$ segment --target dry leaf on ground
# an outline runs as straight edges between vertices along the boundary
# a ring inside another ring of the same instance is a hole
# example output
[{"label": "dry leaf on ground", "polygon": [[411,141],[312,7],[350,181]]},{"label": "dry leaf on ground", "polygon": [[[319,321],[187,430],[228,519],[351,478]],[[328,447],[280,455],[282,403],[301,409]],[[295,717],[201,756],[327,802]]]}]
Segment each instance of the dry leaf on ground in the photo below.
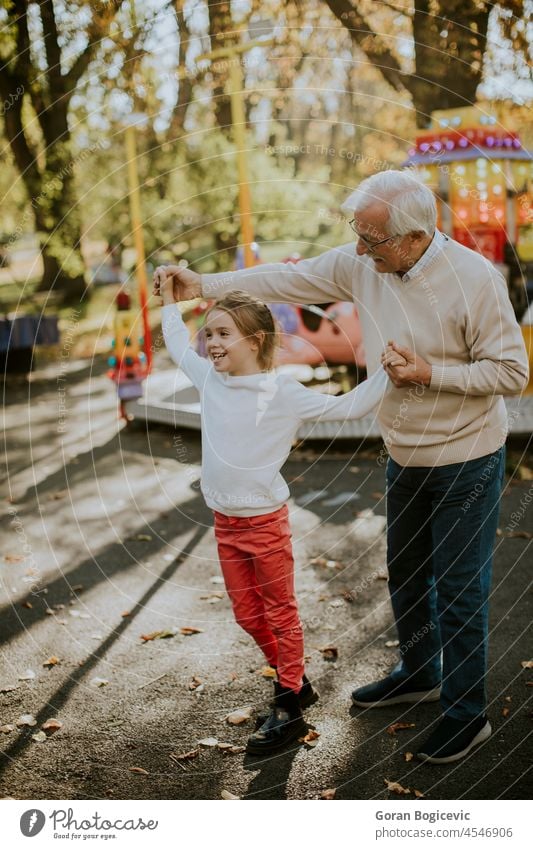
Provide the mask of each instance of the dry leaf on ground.
[{"label": "dry leaf on ground", "polygon": [[178,754],[176,753],[171,753],[169,756],[171,760],[180,761],[189,761],[194,759],[199,756],[199,749],[194,749],[187,752]]},{"label": "dry leaf on ground", "polygon": [[41,726],[42,730],[47,732],[51,735],[59,730],[63,727],[63,722],[55,718],[51,718],[43,723]]},{"label": "dry leaf on ground", "polygon": [[415,727],[415,723],[400,722],[396,722],[387,727],[386,732],[391,735],[395,735],[398,730],[401,730]]},{"label": "dry leaf on ground", "polygon": [[522,661],[521,664],[522,668],[527,669],[532,669],[533,667],[533,660],[530,660],[526,661]]},{"label": "dry leaf on ground", "polygon": [[16,723],[18,727],[23,727],[25,726],[32,727],[36,725],[37,721],[33,715],[29,714],[25,714],[20,716]]},{"label": "dry leaf on ground", "polygon": [[0,726],[0,733],[6,734],[10,733],[15,730],[15,726],[12,724],[7,724]]},{"label": "dry leaf on ground", "polygon": [[384,777],[384,782],[386,785],[388,790],[395,793],[399,795],[406,795],[411,793],[410,788],[405,788],[397,782],[391,781]]},{"label": "dry leaf on ground", "polygon": [[162,639],[171,638],[175,636],[177,632],[170,630],[160,630],[145,634],[141,634],[140,639],[144,642],[146,642],[158,639]]},{"label": "dry leaf on ground", "polygon": [[143,768],[139,767],[130,767],[129,770],[130,771],[136,774],[145,775],[149,775],[149,772]]},{"label": "dry leaf on ground", "polygon": [[196,634],[203,633],[202,629],[198,629],[193,627],[182,627],[179,632],[183,635],[188,636]]},{"label": "dry leaf on ground", "polygon": [[47,740],[47,736],[44,731],[40,731],[32,735],[32,740],[39,743],[43,742]]},{"label": "dry leaf on ground", "polygon": [[414,756],[412,752],[406,752],[404,755],[404,759],[407,763],[408,762],[412,761]]},{"label": "dry leaf on ground", "polygon": [[336,646],[326,646],[318,649],[322,654],[324,660],[337,660],[339,652]]},{"label": "dry leaf on ground", "polygon": [[277,675],[277,670],[270,666],[266,666],[258,670],[258,674],[265,678],[270,679],[274,679]]},{"label": "dry leaf on ground", "polygon": [[526,531],[512,531],[504,534],[504,536],[508,538],[519,538],[528,540],[533,539],[533,533]]},{"label": "dry leaf on ground", "polygon": [[336,792],[336,788],[333,788],[322,791],[320,795],[320,799],[327,800],[331,800],[335,798]]},{"label": "dry leaf on ground", "polygon": [[399,646],[399,640],[387,640],[384,645],[388,648],[394,648]]},{"label": "dry leaf on ground", "polygon": [[59,659],[55,656],[52,656],[43,662],[43,667],[47,668],[51,668],[59,663]]},{"label": "dry leaf on ground", "polygon": [[134,539],[138,541],[152,541],[152,536],[147,534],[144,534],[140,533],[135,536]]},{"label": "dry leaf on ground", "polygon": [[416,789],[414,789],[413,792],[416,798],[425,798],[425,794],[420,791]]},{"label": "dry leaf on ground", "polygon": [[510,708],[506,707],[505,706],[502,710],[501,715],[505,718],[509,716],[510,712]]},{"label": "dry leaf on ground", "polygon": [[209,748],[213,748],[217,746],[218,746],[218,742],[219,742],[217,738],[209,737],[211,738],[205,738],[198,741],[198,745],[204,747]]},{"label": "dry leaf on ground", "polygon": [[234,725],[239,725],[244,723],[248,721],[251,717],[251,706],[247,706],[247,707],[230,712],[225,718],[228,723]]},{"label": "dry leaf on ground", "polygon": [[96,677],[90,680],[90,686],[97,688],[103,687],[109,684],[109,680],[98,677]]},{"label": "dry leaf on ground", "polygon": [[27,681],[32,680],[36,678],[36,673],[31,669],[27,669],[25,672],[18,676],[18,680],[21,681]]},{"label": "dry leaf on ground", "polygon": [[25,561],[27,556],[16,554],[9,553],[4,555],[3,554],[3,558],[6,563],[17,563]]},{"label": "dry leaf on ground", "polygon": [[302,743],[310,747],[315,747],[317,744],[321,734],[313,729],[309,729],[307,734],[303,737],[297,739]]},{"label": "dry leaf on ground", "polygon": [[239,796],[234,794],[224,789],[221,792],[221,798],[225,800],[239,800],[240,798]]},{"label": "dry leaf on ground", "polygon": [[188,689],[191,691],[195,691],[196,690],[201,686],[202,686],[202,680],[196,676],[193,676],[191,680],[188,685]]}]

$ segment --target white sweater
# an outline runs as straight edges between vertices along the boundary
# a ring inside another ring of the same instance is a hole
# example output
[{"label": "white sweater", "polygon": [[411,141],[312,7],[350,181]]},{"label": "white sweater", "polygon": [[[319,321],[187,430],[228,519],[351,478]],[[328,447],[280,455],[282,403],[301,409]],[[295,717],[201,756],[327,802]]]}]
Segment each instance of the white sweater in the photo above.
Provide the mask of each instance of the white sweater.
[{"label": "white sweater", "polygon": [[493,452],[505,442],[508,425],[503,395],[520,394],[528,383],[528,359],[521,331],[515,318],[503,276],[482,256],[447,237],[441,249],[430,254],[427,262],[420,262],[403,279],[392,273],[377,273],[370,255],[357,256],[354,242],[297,263],[272,263],[230,273],[201,275],[204,297],[221,297],[227,290],[243,289],[267,302],[321,303],[340,300],[354,302],[358,308],[369,374],[379,366],[381,352],[390,338],[421,356],[433,367],[430,387],[413,386],[388,390],[377,414],[382,436],[392,458],[403,466],[442,466],[471,460]]},{"label": "white sweater", "polygon": [[201,404],[202,451],[201,489],[208,506],[221,513],[234,516],[253,516],[273,512],[281,507],[289,498],[289,490],[280,470],[290,451],[292,442],[301,423],[306,420],[319,419],[326,421],[364,417],[381,401],[389,383],[386,373],[381,368],[369,379],[350,392],[338,397],[329,396],[306,388],[293,378],[273,371],[241,376],[216,373],[209,361],[197,355],[190,345],[189,334],[176,305],[167,305],[162,308],[162,325],[165,342],[171,356],[199,391]]}]

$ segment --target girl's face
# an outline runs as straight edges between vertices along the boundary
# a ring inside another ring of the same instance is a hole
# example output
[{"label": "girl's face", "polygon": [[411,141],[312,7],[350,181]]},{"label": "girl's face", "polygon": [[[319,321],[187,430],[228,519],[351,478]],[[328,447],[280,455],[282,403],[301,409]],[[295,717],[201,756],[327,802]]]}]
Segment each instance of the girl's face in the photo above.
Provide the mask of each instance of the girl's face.
[{"label": "girl's face", "polygon": [[214,309],[210,312],[205,325],[206,342],[208,355],[213,364],[216,371],[234,376],[253,374],[261,371],[257,357],[259,349],[257,339],[243,336],[239,330],[230,314],[223,310]]}]

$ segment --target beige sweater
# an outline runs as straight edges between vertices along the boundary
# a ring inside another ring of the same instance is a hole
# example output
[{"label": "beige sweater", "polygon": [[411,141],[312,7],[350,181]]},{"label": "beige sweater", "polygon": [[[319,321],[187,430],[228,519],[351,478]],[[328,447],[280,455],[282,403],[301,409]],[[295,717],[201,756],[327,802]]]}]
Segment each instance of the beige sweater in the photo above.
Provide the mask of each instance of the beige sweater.
[{"label": "beige sweater", "polygon": [[433,366],[430,388],[414,385],[398,389],[391,385],[379,409],[378,418],[384,442],[394,460],[403,466],[440,466],[477,458],[497,450],[505,441],[509,425],[502,395],[519,394],[528,383],[528,360],[521,332],[514,315],[503,276],[483,256],[449,239],[421,271],[406,282],[394,274],[376,272],[370,256],[357,256],[354,242],[295,264],[274,263],[236,272],[202,275],[202,287],[205,297],[218,297],[233,289],[244,289],[267,302],[319,303],[352,300],[358,308],[369,375],[379,367],[381,353],[389,338],[415,352]]}]

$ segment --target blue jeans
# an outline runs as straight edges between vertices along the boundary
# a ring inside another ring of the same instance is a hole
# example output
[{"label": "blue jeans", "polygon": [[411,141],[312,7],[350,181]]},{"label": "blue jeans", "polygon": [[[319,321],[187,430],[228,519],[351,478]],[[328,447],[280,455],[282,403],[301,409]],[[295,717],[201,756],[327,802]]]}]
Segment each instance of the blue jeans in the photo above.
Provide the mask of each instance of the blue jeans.
[{"label": "blue jeans", "polygon": [[391,674],[398,681],[409,680],[417,689],[434,688],[442,682],[441,703],[444,713],[456,719],[468,721],[484,712],[486,703],[485,686],[488,646],[488,603],[491,579],[493,549],[505,466],[505,447],[476,460],[439,467],[402,467],[389,457],[387,467],[387,536],[389,587],[400,643],[400,661]]}]

